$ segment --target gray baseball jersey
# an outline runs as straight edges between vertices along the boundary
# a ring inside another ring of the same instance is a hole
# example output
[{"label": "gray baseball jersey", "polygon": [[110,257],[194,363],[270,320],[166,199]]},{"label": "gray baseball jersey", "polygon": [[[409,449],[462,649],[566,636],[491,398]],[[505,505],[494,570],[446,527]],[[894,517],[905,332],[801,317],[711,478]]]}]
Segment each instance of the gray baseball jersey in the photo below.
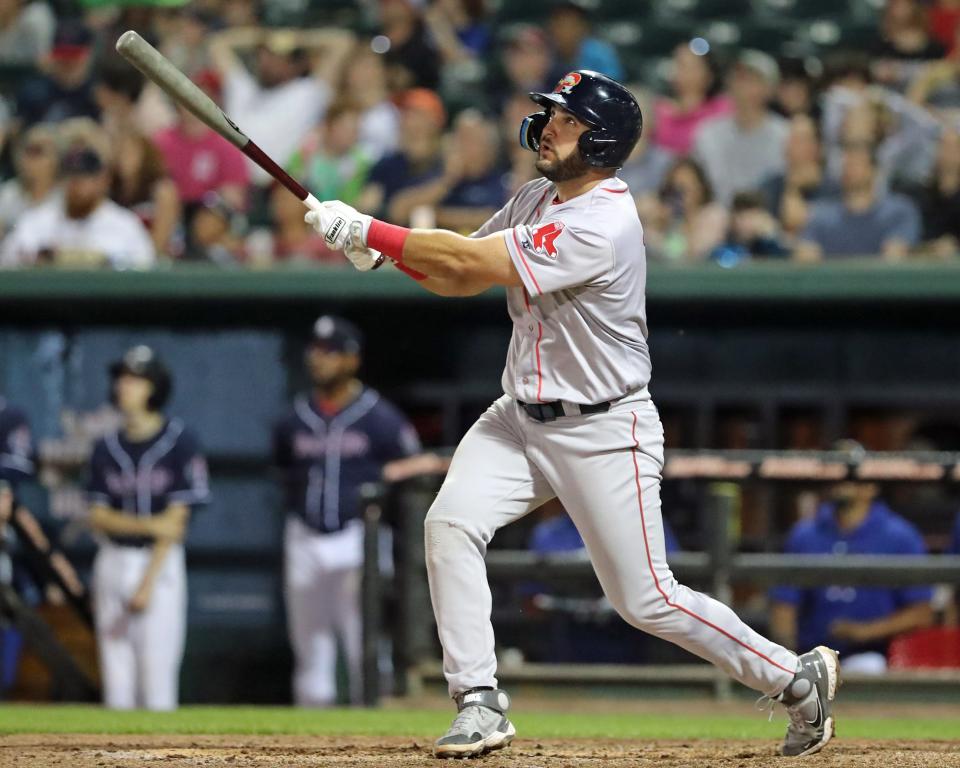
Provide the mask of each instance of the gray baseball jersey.
[{"label": "gray baseball jersey", "polygon": [[479,237],[501,231],[524,286],[507,289],[508,309],[514,326],[502,380],[504,393],[528,403],[563,400],[579,404],[590,404],[617,399],[648,384],[652,368],[646,340],[645,291],[646,270],[642,228],[628,185],[613,177],[588,192],[564,203],[557,202],[555,185],[543,179],[529,182],[496,214],[473,235]]}]

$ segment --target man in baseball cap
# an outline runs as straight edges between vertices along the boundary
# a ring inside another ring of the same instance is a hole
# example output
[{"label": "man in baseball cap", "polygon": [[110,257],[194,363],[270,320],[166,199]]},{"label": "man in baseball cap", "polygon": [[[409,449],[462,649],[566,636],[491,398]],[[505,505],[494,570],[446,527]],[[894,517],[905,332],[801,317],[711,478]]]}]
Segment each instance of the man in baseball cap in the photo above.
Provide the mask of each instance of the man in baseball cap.
[{"label": "man in baseball cap", "polygon": [[363,525],[359,489],[363,484],[380,480],[386,467],[420,452],[417,434],[401,412],[357,378],[364,343],[362,333],[352,322],[326,314],[313,324],[304,360],[310,381],[310,390],[299,395],[273,431],[274,458],[282,480],[286,519],[284,541],[284,584],[290,641],[294,654],[293,695],[297,706],[326,707],[337,702],[337,644],[343,648],[350,687],[341,698],[359,704],[361,689],[361,654],[360,571],[363,560]]},{"label": "man in baseball cap", "polygon": [[729,74],[729,88],[734,113],[705,122],[697,131],[694,138],[694,155],[704,168],[719,202],[729,205],[737,192],[757,190],[768,177],[782,172],[784,168],[784,147],[788,131],[786,121],[769,109],[779,79],[779,69],[774,59],[761,51],[747,49],[740,53]]}]

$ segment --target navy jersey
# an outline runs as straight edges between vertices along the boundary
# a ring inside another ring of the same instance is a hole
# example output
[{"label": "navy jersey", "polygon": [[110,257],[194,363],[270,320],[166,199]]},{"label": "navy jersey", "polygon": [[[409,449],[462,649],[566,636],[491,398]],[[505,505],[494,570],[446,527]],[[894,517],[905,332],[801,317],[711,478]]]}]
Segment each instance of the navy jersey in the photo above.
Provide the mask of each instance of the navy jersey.
[{"label": "navy jersey", "polygon": [[[193,507],[207,503],[209,499],[207,464],[196,440],[179,419],[172,419],[154,436],[142,442],[132,442],[119,432],[111,433],[95,444],[90,461],[88,499],[91,504],[99,504],[130,515],[147,516],[163,513],[170,504],[180,503]],[[115,542],[130,546],[152,545],[153,539],[141,537],[112,537]]]},{"label": "navy jersey", "polygon": [[286,511],[302,518],[308,526],[319,532],[336,532],[349,521],[360,517],[359,489],[365,483],[379,480],[384,463],[420,452],[419,439],[413,427],[401,413],[372,389],[364,389],[353,402],[332,416],[324,414],[307,395],[296,397],[292,410],[274,428],[274,449],[275,461],[283,476]]},{"label": "navy jersey", "polygon": [[34,476],[36,471],[33,442],[29,425],[24,414],[17,409],[8,405],[4,399],[0,397],[0,480],[4,480],[14,486],[20,481]]},{"label": "navy jersey", "polygon": [[[834,621],[842,619],[863,622],[884,618],[912,604],[929,601],[932,597],[932,588],[924,585],[896,588],[840,585],[814,588],[779,587],[771,591],[772,599],[796,606],[798,645],[804,648],[826,643],[843,654],[868,651],[886,652],[886,641],[858,647],[829,635],[829,627]],[[787,553],[833,555],[862,554],[924,555],[926,551],[922,536],[915,527],[880,501],[874,501],[866,518],[855,530],[842,532],[837,525],[831,504],[822,504],[814,518],[797,523],[791,532],[785,549]]]}]

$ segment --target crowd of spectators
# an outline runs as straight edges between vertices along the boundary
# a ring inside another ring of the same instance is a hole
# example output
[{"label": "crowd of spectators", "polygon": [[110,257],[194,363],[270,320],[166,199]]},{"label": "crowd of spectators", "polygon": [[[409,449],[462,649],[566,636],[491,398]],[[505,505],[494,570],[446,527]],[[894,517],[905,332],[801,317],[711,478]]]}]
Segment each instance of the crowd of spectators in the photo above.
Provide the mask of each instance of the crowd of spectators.
[{"label": "crowd of spectators", "polygon": [[750,259],[792,259],[809,263],[856,255],[889,260],[956,257],[960,251],[960,12],[954,0],[887,0],[876,14],[874,41],[802,56],[774,55],[745,47],[711,45],[710,36],[681,40],[664,66],[641,72],[623,62],[624,41],[614,45],[593,22],[597,1],[557,0],[539,23],[502,23],[493,3],[482,0],[367,0],[358,4],[362,24],[273,26],[268,2],[195,0],[179,5],[105,6],[58,18],[43,0],[0,0],[0,265],[10,268],[44,263],[142,268],[166,261],[207,261],[225,265],[265,266],[278,262],[343,264],[303,223],[301,204],[231,145],[168,98],[113,52],[114,41],[125,28],[136,28],[204,89],[246,133],[321,199],[337,198],[396,223],[472,231],[534,175],[533,157],[514,140],[521,118],[535,109],[525,94],[550,87],[570,68],[591,68],[631,83],[645,114],[644,137],[620,173],[637,200],[650,260],[679,264],[715,261],[728,267]]}]

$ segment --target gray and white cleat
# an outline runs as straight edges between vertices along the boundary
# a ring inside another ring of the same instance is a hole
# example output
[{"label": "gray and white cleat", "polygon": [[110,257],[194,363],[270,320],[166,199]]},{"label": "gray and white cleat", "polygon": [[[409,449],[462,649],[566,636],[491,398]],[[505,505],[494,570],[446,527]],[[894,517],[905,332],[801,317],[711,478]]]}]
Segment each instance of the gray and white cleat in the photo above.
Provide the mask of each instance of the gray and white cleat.
[{"label": "gray and white cleat", "polygon": [[435,742],[434,755],[439,758],[466,758],[476,756],[508,746],[517,731],[506,716],[510,703],[509,697],[503,690],[485,689],[471,689],[455,697],[458,708],[458,713],[445,735]]},{"label": "gray and white cleat", "polygon": [[831,740],[835,732],[835,722],[832,711],[833,702],[841,682],[839,658],[837,652],[824,646],[820,646],[799,657],[801,666],[793,680],[776,699],[785,705],[790,721],[781,749],[782,756],[799,757],[817,753]]}]

